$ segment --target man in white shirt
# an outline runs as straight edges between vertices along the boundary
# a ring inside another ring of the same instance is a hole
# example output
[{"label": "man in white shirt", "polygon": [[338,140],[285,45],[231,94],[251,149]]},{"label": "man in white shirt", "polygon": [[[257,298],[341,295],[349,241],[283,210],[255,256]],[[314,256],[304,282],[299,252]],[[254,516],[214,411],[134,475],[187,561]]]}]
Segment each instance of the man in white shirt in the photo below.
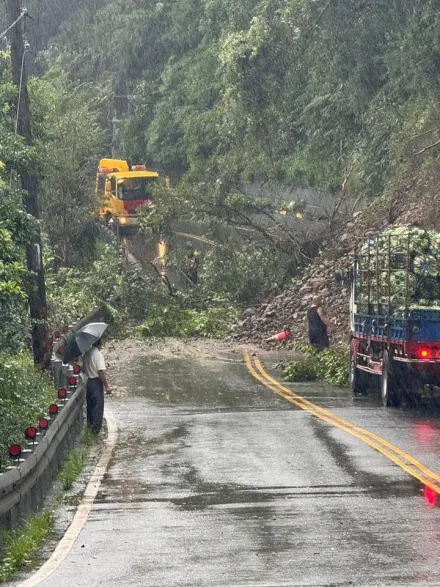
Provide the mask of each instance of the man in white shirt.
[{"label": "man in white shirt", "polygon": [[87,377],[86,398],[87,396],[87,423],[90,429],[96,434],[100,432],[103,420],[104,402],[104,388],[107,395],[111,394],[111,390],[106,378],[106,368],[104,356],[100,350],[102,343],[101,339],[94,343],[93,347],[85,353],[83,361],[83,370]]}]

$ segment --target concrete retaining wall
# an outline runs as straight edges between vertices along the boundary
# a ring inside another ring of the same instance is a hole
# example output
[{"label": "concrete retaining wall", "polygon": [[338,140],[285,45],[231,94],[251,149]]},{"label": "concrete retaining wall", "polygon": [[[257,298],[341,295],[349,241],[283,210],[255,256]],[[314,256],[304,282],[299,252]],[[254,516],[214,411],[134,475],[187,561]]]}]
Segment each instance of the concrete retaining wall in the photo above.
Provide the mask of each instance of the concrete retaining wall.
[{"label": "concrete retaining wall", "polygon": [[[75,391],[70,392],[67,400],[58,413],[52,420],[48,429],[29,456],[17,466],[0,475],[0,530],[15,528],[24,517],[31,512],[35,512],[42,506],[44,498],[51,486],[67,451],[73,448],[83,424],[83,406],[85,398],[85,383],[81,382]],[[0,552],[2,551],[3,531],[0,531]]]}]

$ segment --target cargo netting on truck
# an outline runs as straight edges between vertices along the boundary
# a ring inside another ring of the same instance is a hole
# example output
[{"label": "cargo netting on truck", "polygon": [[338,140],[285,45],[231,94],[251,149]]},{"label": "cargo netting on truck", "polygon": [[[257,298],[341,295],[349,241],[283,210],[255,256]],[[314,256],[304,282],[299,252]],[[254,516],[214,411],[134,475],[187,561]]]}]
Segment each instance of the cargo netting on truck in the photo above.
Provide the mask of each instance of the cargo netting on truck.
[{"label": "cargo netting on truck", "polygon": [[355,266],[355,298],[357,313],[401,317],[419,310],[440,310],[440,233],[433,230],[424,230],[419,228],[399,227],[390,229],[377,236],[366,241],[357,252],[357,262]]}]

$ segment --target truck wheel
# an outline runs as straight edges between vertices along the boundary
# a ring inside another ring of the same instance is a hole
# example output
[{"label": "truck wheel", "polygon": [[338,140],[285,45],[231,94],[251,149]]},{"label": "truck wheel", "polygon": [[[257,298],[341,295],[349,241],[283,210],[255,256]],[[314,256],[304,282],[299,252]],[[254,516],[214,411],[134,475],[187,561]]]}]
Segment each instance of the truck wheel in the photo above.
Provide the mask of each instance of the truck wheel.
[{"label": "truck wheel", "polygon": [[367,374],[364,372],[356,368],[356,354],[353,347],[353,344],[350,344],[349,374],[349,381],[350,387],[354,396],[358,397],[362,395],[367,395]]},{"label": "truck wheel", "polygon": [[381,395],[383,406],[388,407],[399,407],[401,403],[401,396],[397,381],[392,366],[392,362],[389,357],[388,351],[385,351],[383,355],[383,365],[381,385]]}]

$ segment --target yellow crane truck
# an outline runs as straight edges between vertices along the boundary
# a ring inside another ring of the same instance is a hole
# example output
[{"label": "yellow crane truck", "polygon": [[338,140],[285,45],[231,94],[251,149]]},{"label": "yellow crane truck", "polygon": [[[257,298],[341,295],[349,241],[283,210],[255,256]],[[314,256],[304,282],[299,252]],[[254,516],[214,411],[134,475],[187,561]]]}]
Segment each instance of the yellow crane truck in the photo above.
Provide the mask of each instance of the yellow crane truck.
[{"label": "yellow crane truck", "polygon": [[147,206],[151,203],[153,186],[159,181],[159,173],[147,170],[146,165],[135,165],[130,168],[126,160],[106,159],[100,159],[96,182],[96,193],[99,204],[99,219],[106,224],[116,223],[121,228],[136,227],[139,223],[139,213],[141,208]]}]

